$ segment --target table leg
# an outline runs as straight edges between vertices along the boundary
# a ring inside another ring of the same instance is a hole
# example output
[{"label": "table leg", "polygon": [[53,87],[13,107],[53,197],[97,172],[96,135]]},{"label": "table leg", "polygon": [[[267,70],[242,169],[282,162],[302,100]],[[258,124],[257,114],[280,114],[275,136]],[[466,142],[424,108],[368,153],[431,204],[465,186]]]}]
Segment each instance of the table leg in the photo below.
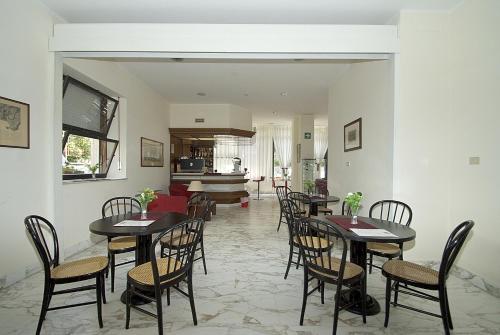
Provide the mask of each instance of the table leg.
[{"label": "table leg", "polygon": [[[366,262],[367,253],[366,248],[366,242],[362,242],[350,240],[350,261],[362,267],[365,271],[365,275],[364,280],[366,284],[368,274],[366,270],[367,269]],[[341,303],[352,302],[354,301],[354,305],[348,308],[347,310],[353,313],[361,315],[362,314],[361,305],[361,292],[358,290],[353,290],[351,291],[342,291],[341,296]],[[380,305],[376,299],[367,294],[366,299],[366,315],[377,315],[380,311]]]},{"label": "table leg", "polygon": [[[151,261],[150,249],[152,241],[152,235],[145,235],[143,236],[137,236],[136,239],[135,264],[137,266],[145,263]],[[131,303],[134,305],[141,305],[146,304],[151,302],[134,295]],[[124,291],[119,299],[123,302],[122,303],[126,304],[126,291]],[[146,295],[150,296],[154,299],[154,292],[142,292]]]},{"label": "table leg", "polygon": [[318,214],[318,203],[312,202],[311,202],[309,207],[310,215],[317,216]]}]

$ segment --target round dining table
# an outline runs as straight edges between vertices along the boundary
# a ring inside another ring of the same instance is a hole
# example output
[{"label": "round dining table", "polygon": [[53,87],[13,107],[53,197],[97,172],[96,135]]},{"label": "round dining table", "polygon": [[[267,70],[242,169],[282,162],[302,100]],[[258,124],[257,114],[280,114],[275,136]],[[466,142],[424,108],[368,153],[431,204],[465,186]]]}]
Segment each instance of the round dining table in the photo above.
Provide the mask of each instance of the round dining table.
[{"label": "round dining table", "polygon": [[309,211],[310,215],[314,215],[314,216],[318,215],[318,207],[320,204],[331,203],[336,203],[340,201],[340,198],[335,196],[329,196],[331,195],[326,196],[312,195],[310,196]]},{"label": "round dining table", "polygon": [[[416,232],[409,227],[393,222],[374,218],[357,216],[358,225],[345,225],[340,223],[353,219],[349,216],[333,215],[335,216],[318,216],[317,218],[326,222],[334,225],[340,229],[346,239],[350,241],[350,261],[358,265],[364,269],[365,273],[364,279],[366,284],[367,274],[367,242],[393,243],[400,243],[410,241],[416,239]],[[348,310],[357,314],[361,314],[361,292],[357,291],[352,291],[349,295],[348,291],[343,291],[341,299],[343,303],[350,302],[355,302]],[[383,229],[391,233],[396,236],[360,236],[349,229],[354,228],[367,228],[367,224],[376,229]],[[367,315],[377,315],[380,311],[380,306],[376,299],[367,294],[366,298],[367,303],[366,308]]]},{"label": "round dining table", "polygon": [[[106,217],[96,220],[89,225],[89,229],[92,233],[109,237],[128,236],[135,236],[137,245],[135,255],[135,266],[151,261],[150,249],[152,242],[152,235],[166,230],[187,219],[188,215],[174,212],[163,213],[157,212],[152,212],[145,215],[134,213],[123,214]],[[146,220],[155,220],[147,226],[114,226],[125,220],[135,220],[139,221]],[[122,294],[122,302],[125,302],[125,294]],[[137,304],[141,303],[138,300]]]}]

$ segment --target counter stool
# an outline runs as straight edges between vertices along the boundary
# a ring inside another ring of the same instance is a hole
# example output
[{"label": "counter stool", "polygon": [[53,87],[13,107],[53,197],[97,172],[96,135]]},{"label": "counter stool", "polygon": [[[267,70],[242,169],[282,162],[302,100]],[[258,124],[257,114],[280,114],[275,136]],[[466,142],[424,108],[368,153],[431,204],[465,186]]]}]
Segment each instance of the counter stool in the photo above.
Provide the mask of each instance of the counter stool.
[{"label": "counter stool", "polygon": [[253,199],[256,200],[261,200],[260,197],[260,182],[263,182],[265,180],[265,176],[262,176],[258,179],[253,179],[253,182],[257,182],[258,186],[258,195],[257,199]]}]

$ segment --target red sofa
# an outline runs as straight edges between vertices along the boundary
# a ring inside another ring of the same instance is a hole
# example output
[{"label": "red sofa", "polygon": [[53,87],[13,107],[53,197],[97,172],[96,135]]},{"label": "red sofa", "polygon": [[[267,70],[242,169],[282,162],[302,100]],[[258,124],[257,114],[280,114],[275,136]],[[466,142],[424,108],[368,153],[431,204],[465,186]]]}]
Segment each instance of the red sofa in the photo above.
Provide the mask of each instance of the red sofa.
[{"label": "red sofa", "polygon": [[176,212],[184,214],[188,213],[187,212],[187,205],[188,199],[186,196],[178,195],[173,195],[157,194],[157,198],[148,205],[148,211],[155,212]]},{"label": "red sofa", "polygon": [[175,196],[185,196],[188,200],[191,196],[192,194],[193,193],[188,191],[188,186],[180,183],[171,183],[169,189],[170,195]]}]

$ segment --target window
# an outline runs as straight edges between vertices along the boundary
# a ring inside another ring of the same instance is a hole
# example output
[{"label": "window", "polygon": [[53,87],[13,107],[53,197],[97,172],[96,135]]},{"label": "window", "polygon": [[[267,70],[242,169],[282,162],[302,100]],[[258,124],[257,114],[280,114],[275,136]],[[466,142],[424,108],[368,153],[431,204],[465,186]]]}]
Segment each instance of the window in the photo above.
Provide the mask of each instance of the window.
[{"label": "window", "polygon": [[119,141],[107,138],[110,128],[118,106],[117,100],[69,76],[65,76],[63,91],[63,131],[62,135],[63,149],[62,155],[63,179],[83,179],[92,177],[92,167],[98,167],[94,175],[98,178],[106,178]]}]

